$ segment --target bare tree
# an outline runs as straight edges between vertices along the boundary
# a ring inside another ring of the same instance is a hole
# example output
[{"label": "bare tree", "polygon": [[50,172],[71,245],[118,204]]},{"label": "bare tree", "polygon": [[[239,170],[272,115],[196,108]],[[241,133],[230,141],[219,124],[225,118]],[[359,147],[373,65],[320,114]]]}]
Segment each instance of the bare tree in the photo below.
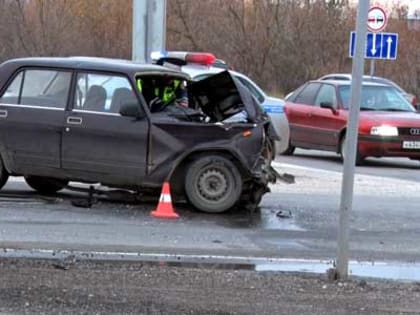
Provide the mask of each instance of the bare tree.
[{"label": "bare tree", "polygon": [[[294,89],[304,82],[330,72],[350,72],[351,60],[348,55],[349,36],[355,25],[355,8],[346,0],[168,0],[167,23],[167,48],[173,50],[209,51],[227,62],[237,70],[248,75],[269,92],[280,95]],[[130,58],[131,46],[132,0],[0,0],[0,60],[21,56],[48,56],[85,55]],[[407,8],[397,4],[386,31],[398,33],[400,41],[397,61],[376,61],[376,73],[394,79],[409,91],[420,95],[420,51],[418,47],[420,32],[406,26]]]}]

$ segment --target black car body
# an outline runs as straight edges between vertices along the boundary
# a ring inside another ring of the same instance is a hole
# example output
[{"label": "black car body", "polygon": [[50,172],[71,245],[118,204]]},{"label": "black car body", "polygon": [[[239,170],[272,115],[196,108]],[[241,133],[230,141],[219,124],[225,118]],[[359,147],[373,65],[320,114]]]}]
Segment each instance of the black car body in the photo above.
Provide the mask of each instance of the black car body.
[{"label": "black car body", "polygon": [[[263,194],[268,191],[268,183],[275,181],[276,175],[271,166],[271,145],[276,136],[272,131],[269,120],[246,89],[226,72],[192,84],[187,74],[159,66],[140,64],[124,60],[82,57],[63,58],[26,58],[10,60],[0,65],[0,152],[2,161],[1,184],[5,183],[8,175],[23,175],[31,187],[41,192],[53,192],[62,188],[70,181],[86,182],[139,191],[145,188],[160,188],[165,181],[169,181],[176,196],[184,196],[199,210],[211,212],[222,212],[243,201],[249,204],[258,204]],[[150,107],[152,95],[156,87],[151,85],[168,79],[186,81],[190,109],[172,112],[153,112]],[[246,120],[236,120],[231,118],[242,113]]]}]

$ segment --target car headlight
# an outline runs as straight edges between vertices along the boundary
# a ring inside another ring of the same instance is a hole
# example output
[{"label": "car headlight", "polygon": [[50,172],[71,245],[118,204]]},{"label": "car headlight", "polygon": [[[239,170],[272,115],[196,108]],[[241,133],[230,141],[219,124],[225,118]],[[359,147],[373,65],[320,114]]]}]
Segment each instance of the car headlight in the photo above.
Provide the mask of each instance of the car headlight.
[{"label": "car headlight", "polygon": [[397,127],[389,126],[375,126],[371,128],[370,133],[371,135],[384,136],[398,136],[398,129]]}]

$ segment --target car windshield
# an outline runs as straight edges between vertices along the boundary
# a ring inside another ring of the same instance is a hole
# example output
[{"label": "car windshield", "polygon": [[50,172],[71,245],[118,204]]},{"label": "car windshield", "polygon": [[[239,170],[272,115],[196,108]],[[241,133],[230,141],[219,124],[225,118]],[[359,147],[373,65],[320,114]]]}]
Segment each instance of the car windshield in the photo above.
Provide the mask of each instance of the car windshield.
[{"label": "car windshield", "polygon": [[[389,86],[372,86],[366,85],[362,87],[360,107],[361,110],[390,111],[401,111],[414,112],[415,110],[401,94],[398,90],[393,87]],[[339,92],[342,102],[344,108],[348,109],[350,101],[350,85],[339,86]]]}]

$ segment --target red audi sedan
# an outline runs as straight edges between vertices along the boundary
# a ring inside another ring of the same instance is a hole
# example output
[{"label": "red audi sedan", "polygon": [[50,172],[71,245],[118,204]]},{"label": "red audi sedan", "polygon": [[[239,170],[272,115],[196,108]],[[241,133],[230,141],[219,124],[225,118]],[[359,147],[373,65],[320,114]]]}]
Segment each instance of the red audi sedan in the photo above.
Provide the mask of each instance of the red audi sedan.
[{"label": "red audi sedan", "polygon": [[[363,82],[362,89],[356,163],[360,165],[366,157],[406,157],[412,159],[420,160],[420,113],[416,112],[408,101],[392,86],[381,84]],[[308,82],[293,92],[286,100],[285,111],[289,121],[290,129],[290,140],[288,148],[283,154],[293,154],[295,148],[324,150],[338,152],[343,160],[345,156],[345,133],[349,114],[351,82],[322,80]]]}]

